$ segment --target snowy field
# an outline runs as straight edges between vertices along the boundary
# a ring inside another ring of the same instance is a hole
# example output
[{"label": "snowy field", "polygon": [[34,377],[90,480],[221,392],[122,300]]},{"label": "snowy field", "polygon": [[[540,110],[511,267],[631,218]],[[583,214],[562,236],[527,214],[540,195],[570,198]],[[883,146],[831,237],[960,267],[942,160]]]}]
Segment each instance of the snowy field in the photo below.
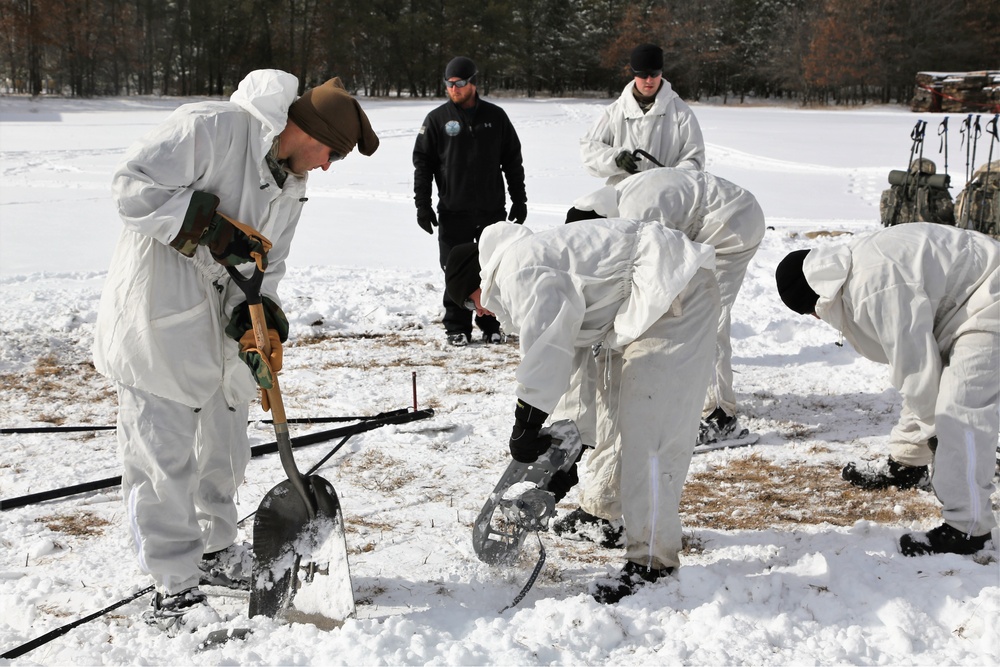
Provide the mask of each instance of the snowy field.
[{"label": "snowy field", "polygon": [[[762,437],[756,446],[695,455],[683,504],[686,547],[678,574],[610,607],[596,603],[588,593],[593,582],[619,570],[623,553],[541,534],[549,561],[523,602],[501,613],[524,586],[536,558],[538,541],[530,537],[521,563],[500,569],[479,563],[471,548],[471,524],[505,466],[514,402],[516,344],[449,349],[443,342],[436,241],[415,225],[410,154],[421,119],[441,101],[366,101],[364,105],[383,144],[372,159],[353,154],[326,173],[315,173],[281,293],[292,327],[281,384],[289,418],[365,415],[412,406],[415,372],[418,408],[434,408],[434,417],[356,435],[319,470],[341,494],[347,528],[358,616],[334,631],[247,617],[246,597],[212,588],[212,602],[228,619],[221,627],[251,627],[249,639],[198,652],[204,632],[170,639],[137,619],[150,602],[148,593],[5,664],[82,665],[242,665],[591,664],[789,665],[822,664],[992,665],[1000,662],[1000,573],[995,552],[904,559],[896,549],[899,535],[939,524],[938,503],[930,492],[858,492],[838,479],[844,462],[881,458],[900,402],[885,368],[862,359],[826,324],[785,310],[773,289],[773,267],[788,251],[878,229],[878,202],[890,169],[905,168],[915,114],[889,107],[842,110],[694,105],[708,145],[708,170],[756,193],[770,225],[734,310],[733,345],[741,418]],[[110,197],[110,175],[129,144],[164,119],[178,99],[42,100],[0,98],[0,379],[5,387],[0,428],[114,424],[116,405],[112,386],[92,370],[89,351],[101,285],[120,227]],[[151,583],[138,569],[127,541],[120,491],[113,487],[3,511],[0,527],[0,651],[5,652],[135,594]],[[577,141],[608,101],[571,99],[499,100],[522,138],[531,228],[560,225],[572,200],[603,185],[580,167]],[[96,431],[0,434],[0,497],[4,500],[120,475],[113,433]],[[239,498],[240,516],[250,515],[283,473],[274,455],[252,459]],[[965,181],[955,116],[950,147],[954,195]],[[300,469],[310,468],[337,440],[295,451]],[[939,117],[930,116],[925,154],[943,166],[935,133]],[[250,424],[252,445],[274,440],[268,423]],[[293,437],[332,426],[293,426]],[[559,512],[576,507],[571,493]]]}]

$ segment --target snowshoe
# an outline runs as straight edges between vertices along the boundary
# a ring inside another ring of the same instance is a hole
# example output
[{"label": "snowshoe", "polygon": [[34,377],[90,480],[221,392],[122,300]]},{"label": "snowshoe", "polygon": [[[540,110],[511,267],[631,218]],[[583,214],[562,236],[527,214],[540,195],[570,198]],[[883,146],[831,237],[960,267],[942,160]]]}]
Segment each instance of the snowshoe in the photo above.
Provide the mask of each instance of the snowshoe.
[{"label": "snowshoe", "polygon": [[552,436],[553,445],[534,462],[525,464],[512,460],[486,502],[475,523],[473,530],[473,548],[478,558],[488,564],[512,563],[517,557],[523,542],[529,532],[547,529],[549,520],[555,515],[555,495],[548,488],[549,482],[558,471],[568,472],[577,462],[582,450],[582,440],[575,423],[570,420],[560,420],[541,431]]},{"label": "snowshoe", "polygon": [[172,595],[164,595],[158,591],[154,594],[150,609],[143,613],[142,618],[148,624],[156,627],[172,636],[185,632],[192,632],[200,627],[222,621],[221,616],[210,606],[206,595],[196,587],[193,587]]}]

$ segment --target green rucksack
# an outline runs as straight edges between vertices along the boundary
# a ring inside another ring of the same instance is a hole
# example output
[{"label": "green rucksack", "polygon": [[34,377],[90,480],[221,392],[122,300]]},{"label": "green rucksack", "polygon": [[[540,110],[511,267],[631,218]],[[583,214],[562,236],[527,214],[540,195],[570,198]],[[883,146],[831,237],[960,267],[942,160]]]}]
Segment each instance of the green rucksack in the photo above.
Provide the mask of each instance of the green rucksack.
[{"label": "green rucksack", "polygon": [[897,170],[890,171],[888,179],[890,187],[882,193],[880,204],[881,224],[886,227],[912,222],[928,222],[955,225],[954,204],[948,189],[950,185],[950,177],[946,174],[936,174],[936,164],[928,159],[920,158],[913,161],[907,171]]},{"label": "green rucksack", "polygon": [[973,177],[956,199],[956,226],[965,229],[974,230],[1000,239],[1000,161],[994,161],[983,165],[975,171]]}]

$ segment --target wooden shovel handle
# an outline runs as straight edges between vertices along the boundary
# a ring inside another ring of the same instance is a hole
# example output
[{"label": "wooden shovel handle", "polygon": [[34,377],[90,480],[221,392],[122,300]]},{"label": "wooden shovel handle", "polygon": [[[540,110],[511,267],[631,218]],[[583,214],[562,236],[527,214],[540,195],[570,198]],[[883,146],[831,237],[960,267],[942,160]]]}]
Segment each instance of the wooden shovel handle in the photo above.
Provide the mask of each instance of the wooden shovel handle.
[{"label": "wooden shovel handle", "polygon": [[[273,387],[266,391],[272,414],[272,421],[281,462],[286,475],[302,498],[308,510],[310,518],[314,518],[316,514],[316,501],[307,488],[306,480],[301,474],[295,464],[287,421],[285,414],[277,377],[273,376]],[[250,277],[245,277],[233,267],[227,267],[231,277],[246,296],[256,345],[266,356],[270,357],[270,346],[267,334],[266,320],[260,290],[264,272],[258,263]]]},{"label": "wooden shovel handle", "polygon": [[[256,346],[263,354],[265,359],[269,361],[271,352],[269,338],[267,333],[265,312],[262,303],[249,305],[249,308]],[[269,402],[274,424],[288,424],[284,410],[276,373],[272,373],[273,388],[269,390],[260,389],[266,393]]]}]

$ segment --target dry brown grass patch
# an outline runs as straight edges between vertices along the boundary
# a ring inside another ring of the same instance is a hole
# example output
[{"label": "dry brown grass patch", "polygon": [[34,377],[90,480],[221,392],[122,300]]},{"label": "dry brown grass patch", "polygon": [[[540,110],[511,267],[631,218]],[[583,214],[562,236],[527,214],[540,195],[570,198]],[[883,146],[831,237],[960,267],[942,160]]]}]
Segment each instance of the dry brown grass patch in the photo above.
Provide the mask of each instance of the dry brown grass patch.
[{"label": "dry brown grass patch", "polygon": [[102,402],[113,404],[117,399],[112,383],[97,373],[91,362],[64,362],[54,355],[47,355],[38,358],[32,371],[19,373],[0,373],[0,382],[4,386],[7,406],[41,406],[41,410],[34,414],[7,413],[6,418],[18,421],[25,420],[61,425],[68,419],[60,413],[63,409],[77,414],[80,405],[93,406]]},{"label": "dry brown grass patch", "polygon": [[109,522],[89,512],[83,512],[77,515],[70,516],[64,515],[56,515],[37,518],[35,522],[44,524],[49,530],[75,536],[98,536],[103,534],[106,526],[110,525]]},{"label": "dry brown grass patch", "polygon": [[756,454],[743,458],[736,458],[714,470],[689,474],[681,501],[681,513],[686,526],[733,530],[761,530],[807,524],[827,524],[848,527],[861,519],[889,525],[918,520],[935,511],[935,507],[927,497],[914,489],[903,491],[892,489],[880,491],[865,491],[842,481],[838,467],[809,465],[804,463],[779,465]]},{"label": "dry brown grass patch", "polygon": [[345,460],[342,466],[345,471],[355,469],[364,473],[356,476],[354,483],[370,491],[389,492],[397,490],[413,481],[417,475],[409,466],[400,460],[374,449],[369,449],[360,455]]}]

